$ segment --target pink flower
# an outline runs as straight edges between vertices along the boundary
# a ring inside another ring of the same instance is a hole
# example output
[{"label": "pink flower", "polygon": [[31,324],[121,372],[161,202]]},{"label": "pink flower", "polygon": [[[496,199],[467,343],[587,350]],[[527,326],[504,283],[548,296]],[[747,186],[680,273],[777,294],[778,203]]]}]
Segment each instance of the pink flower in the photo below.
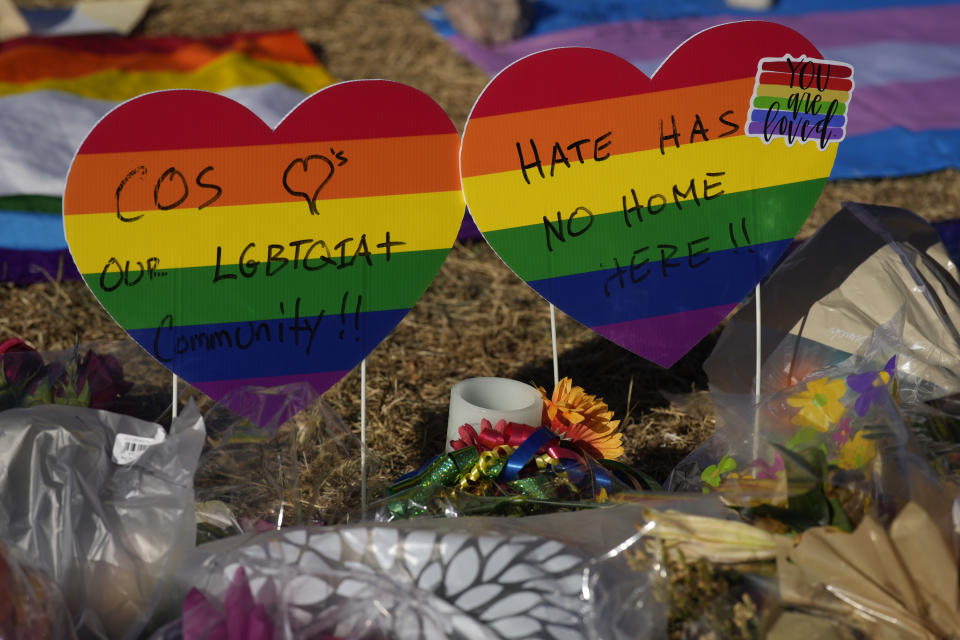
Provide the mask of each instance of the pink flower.
[{"label": "pink flower", "polygon": [[[449,441],[452,449],[457,450],[477,445],[477,440],[478,434],[472,425],[468,424],[463,424],[458,430],[461,439]],[[484,419],[481,424],[485,422],[488,426],[490,422]]]},{"label": "pink flower", "polygon": [[774,464],[771,465],[761,458],[759,458],[750,463],[745,469],[757,469],[755,476],[758,479],[773,479],[777,478],[779,473],[784,470],[784,462],[779,452],[775,452],[774,457]]},{"label": "pink flower", "polygon": [[842,447],[849,439],[851,432],[851,416],[847,416],[839,421],[837,428],[832,435],[833,435],[834,444],[838,448]]},{"label": "pink flower", "polygon": [[24,385],[42,369],[44,364],[43,359],[37,351],[18,338],[10,338],[0,343],[0,361],[3,365],[0,369],[0,385],[20,386]]},{"label": "pink flower", "polygon": [[502,445],[518,446],[537,430],[537,427],[509,422],[502,419],[494,426],[490,421],[484,418],[481,422],[479,435],[472,425],[466,423],[458,429],[460,439],[451,441],[451,447],[456,450],[475,445],[480,453],[497,448]]},{"label": "pink flower", "polygon": [[182,612],[182,640],[273,640],[273,622],[263,605],[257,604],[253,596],[244,568],[239,567],[226,593],[223,612],[207,600],[205,596],[194,588],[190,590],[184,602]]}]

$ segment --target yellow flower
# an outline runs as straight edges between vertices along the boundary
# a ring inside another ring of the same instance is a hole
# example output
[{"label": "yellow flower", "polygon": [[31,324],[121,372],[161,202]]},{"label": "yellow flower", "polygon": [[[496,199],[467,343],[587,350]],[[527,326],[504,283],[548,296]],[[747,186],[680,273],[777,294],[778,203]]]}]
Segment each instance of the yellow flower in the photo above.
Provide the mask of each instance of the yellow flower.
[{"label": "yellow flower", "polygon": [[847,441],[840,449],[837,464],[841,469],[861,469],[875,457],[876,453],[876,445],[874,440],[864,437],[863,432],[859,430],[852,439]]},{"label": "yellow flower", "polygon": [[831,425],[837,423],[845,411],[845,406],[838,400],[847,392],[846,382],[841,378],[833,380],[826,378],[818,378],[807,383],[805,390],[787,398],[787,402],[790,406],[801,409],[792,419],[792,423],[802,427],[812,427],[821,432],[827,432]]},{"label": "yellow flower", "polygon": [[551,397],[547,397],[545,390],[538,387],[544,402],[543,422],[559,435],[575,443],[596,458],[616,459],[623,454],[622,435],[617,430],[621,421],[612,419],[613,413],[602,399],[586,394],[583,388],[578,386],[574,387],[570,378],[563,378],[557,385]]}]

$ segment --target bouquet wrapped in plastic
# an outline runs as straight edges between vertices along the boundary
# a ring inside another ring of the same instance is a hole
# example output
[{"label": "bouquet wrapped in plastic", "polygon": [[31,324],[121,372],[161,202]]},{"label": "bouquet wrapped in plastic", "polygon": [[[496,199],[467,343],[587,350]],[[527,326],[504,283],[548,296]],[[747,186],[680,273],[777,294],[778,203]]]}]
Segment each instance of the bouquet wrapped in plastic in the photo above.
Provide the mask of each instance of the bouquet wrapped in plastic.
[{"label": "bouquet wrapped in plastic", "polygon": [[[908,211],[848,204],[846,208],[782,263],[762,287],[763,312],[758,332],[752,303],[740,311],[728,324],[706,366],[718,422],[715,434],[677,465],[668,481],[669,489],[700,492],[730,507],[727,517],[704,519],[692,510],[646,510],[640,532],[644,541],[634,548],[639,562],[651,575],[662,577],[661,590],[670,611],[670,637],[800,637],[855,638],[936,638],[960,636],[957,564],[956,467],[957,411],[951,395],[960,391],[960,336],[955,325],[960,299],[956,270],[928,225]],[[744,354],[756,344],[762,344],[760,372]]]},{"label": "bouquet wrapped in plastic", "polygon": [[713,394],[718,413],[718,431],[676,467],[669,481],[670,489],[715,492],[747,518],[773,520],[786,530],[798,532],[817,525],[832,525],[850,532],[868,513],[884,524],[889,522],[906,502],[913,500],[931,509],[935,517],[945,516],[942,505],[950,492],[927,462],[900,407],[901,393],[913,394],[908,387],[919,382],[902,374],[897,359],[910,357],[898,348],[903,316],[899,315],[875,331],[859,353],[840,363],[811,372],[800,381],[768,395],[755,404],[750,396]]},{"label": "bouquet wrapped in plastic", "polygon": [[[761,290],[763,305],[759,328],[752,302],[732,317],[705,365],[717,414],[717,432],[676,467],[667,484],[672,489],[718,492],[754,517],[773,517],[792,530],[828,523],[851,530],[868,512],[886,525],[909,500],[920,501],[938,521],[942,519],[931,504],[954,491],[949,480],[956,466],[946,456],[957,453],[958,425],[948,396],[960,391],[960,331],[954,321],[960,312],[960,286],[956,270],[933,229],[916,215],[901,209],[849,203],[770,275]],[[752,351],[760,347],[761,370],[741,354]]]},{"label": "bouquet wrapped in plastic", "polygon": [[32,565],[44,569],[63,593],[80,635],[97,637],[136,638],[159,602],[166,579],[188,549],[194,546],[195,531],[192,477],[204,438],[204,422],[194,407],[188,407],[166,431],[161,425],[106,411],[66,405],[45,405],[0,411],[0,539]]}]

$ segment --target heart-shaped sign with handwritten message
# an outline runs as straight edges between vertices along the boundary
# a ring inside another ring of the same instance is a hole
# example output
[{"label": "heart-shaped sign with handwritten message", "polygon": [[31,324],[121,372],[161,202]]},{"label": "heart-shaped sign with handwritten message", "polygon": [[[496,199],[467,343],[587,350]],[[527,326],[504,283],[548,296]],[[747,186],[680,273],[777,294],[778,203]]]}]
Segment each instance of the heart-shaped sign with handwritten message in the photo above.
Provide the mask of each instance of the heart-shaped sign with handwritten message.
[{"label": "heart-shaped sign with handwritten message", "polygon": [[244,387],[269,387],[305,381],[321,394],[361,361],[401,320],[431,282],[454,242],[464,210],[457,169],[458,133],[446,114],[430,97],[408,86],[379,79],[334,84],[305,100],[273,130],[246,108],[218,94],[179,90],[147,94],[118,106],[102,119],[83,142],[71,167],[64,198],[64,226],[72,255],[87,284],[114,319],[157,360],[216,400]]},{"label": "heart-shaped sign with handwritten message", "polygon": [[709,29],[689,39],[670,56],[651,79],[617,55],[585,48],[553,49],[522,58],[493,79],[474,106],[461,143],[461,179],[468,207],[485,238],[507,265],[550,302],[593,330],[639,355],[666,367],[675,362],[732,310],[776,262],[817,202],[834,161],[852,85],[852,69],[829,64],[805,38],[789,28],[765,22],[739,22]]}]

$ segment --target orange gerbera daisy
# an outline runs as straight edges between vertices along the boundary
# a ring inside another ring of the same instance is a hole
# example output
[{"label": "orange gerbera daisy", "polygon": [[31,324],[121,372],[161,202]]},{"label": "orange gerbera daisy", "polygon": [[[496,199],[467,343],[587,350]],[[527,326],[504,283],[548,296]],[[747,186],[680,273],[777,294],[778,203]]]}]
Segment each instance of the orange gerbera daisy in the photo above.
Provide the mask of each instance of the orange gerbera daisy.
[{"label": "orange gerbera daisy", "polygon": [[571,441],[596,458],[616,459],[623,454],[622,435],[617,430],[621,421],[612,419],[613,413],[602,399],[585,393],[583,387],[573,386],[570,378],[562,378],[555,388],[552,397],[548,397],[544,389],[538,387],[544,402],[542,422],[560,436]]}]

